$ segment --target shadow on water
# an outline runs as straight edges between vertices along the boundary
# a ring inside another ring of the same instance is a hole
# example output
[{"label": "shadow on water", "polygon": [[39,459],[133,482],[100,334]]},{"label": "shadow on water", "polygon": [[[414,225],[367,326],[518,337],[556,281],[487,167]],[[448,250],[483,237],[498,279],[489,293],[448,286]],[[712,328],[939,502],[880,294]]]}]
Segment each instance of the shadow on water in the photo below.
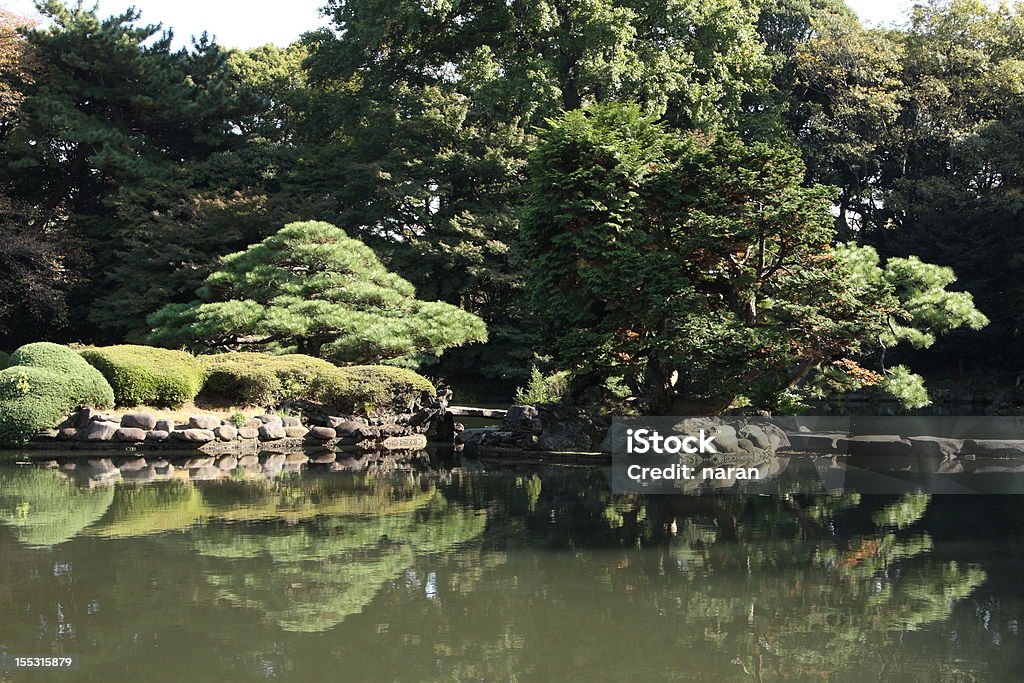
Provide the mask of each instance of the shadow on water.
[{"label": "shadow on water", "polygon": [[89,486],[79,472],[0,465],[0,646],[7,652],[79,654],[81,669],[39,679],[68,681],[203,680],[320,680],[331,670],[349,680],[727,680],[1013,680],[1024,663],[1019,625],[1024,614],[1024,499],[1018,496],[872,495],[808,492],[687,496],[613,495],[600,468],[497,467],[434,453],[350,471],[304,470],[267,477],[171,478],[161,481]]}]

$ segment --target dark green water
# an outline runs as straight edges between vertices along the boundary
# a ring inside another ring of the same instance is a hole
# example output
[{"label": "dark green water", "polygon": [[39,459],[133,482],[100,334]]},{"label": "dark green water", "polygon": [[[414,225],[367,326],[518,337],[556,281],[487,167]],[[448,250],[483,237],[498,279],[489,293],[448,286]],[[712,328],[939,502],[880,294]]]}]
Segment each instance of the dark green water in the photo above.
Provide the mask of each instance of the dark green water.
[{"label": "dark green water", "polygon": [[61,672],[0,672],[0,681],[194,682],[215,681],[528,681],[1019,680],[1024,670],[1024,499],[1017,496],[832,496],[614,497],[599,470],[541,468],[527,472],[491,471],[467,461],[465,469],[292,475],[273,478],[81,488],[52,470],[0,467],[0,650],[10,653],[79,655],[80,669]]}]

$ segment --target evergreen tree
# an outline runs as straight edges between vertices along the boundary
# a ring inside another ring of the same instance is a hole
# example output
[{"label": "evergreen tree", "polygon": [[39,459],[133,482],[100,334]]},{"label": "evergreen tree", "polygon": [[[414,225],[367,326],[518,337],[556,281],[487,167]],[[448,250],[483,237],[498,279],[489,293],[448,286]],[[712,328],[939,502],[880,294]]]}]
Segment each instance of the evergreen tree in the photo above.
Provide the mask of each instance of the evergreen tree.
[{"label": "evergreen tree", "polygon": [[937,335],[959,327],[979,328],[988,321],[974,309],[970,294],[945,292],[953,272],[911,259],[893,260],[881,268],[875,252],[856,247],[832,250],[831,190],[822,186],[803,187],[804,168],[793,149],[764,143],[743,144],[730,136],[676,135],[641,115],[638,108],[616,105],[565,114],[545,135],[532,161],[531,197],[522,235],[534,310],[547,327],[558,361],[593,384],[613,375],[624,378],[651,411],[700,414],[720,412],[742,395],[758,407],[779,411],[797,398],[813,373],[825,365],[860,385],[881,383],[920,405],[928,399],[906,388],[918,380],[902,367],[891,375],[866,373],[856,360],[902,341],[928,347]]},{"label": "evergreen tree", "polygon": [[474,341],[486,341],[486,328],[480,319],[450,304],[417,300],[411,283],[386,270],[371,249],[330,224],[319,222],[291,223],[269,238],[238,253],[226,256],[198,292],[201,302],[168,305],[149,318],[155,328],[151,340],[166,345],[184,345],[201,350],[290,350],[347,363],[368,363],[399,359],[412,362],[415,354],[440,354],[444,350]]}]

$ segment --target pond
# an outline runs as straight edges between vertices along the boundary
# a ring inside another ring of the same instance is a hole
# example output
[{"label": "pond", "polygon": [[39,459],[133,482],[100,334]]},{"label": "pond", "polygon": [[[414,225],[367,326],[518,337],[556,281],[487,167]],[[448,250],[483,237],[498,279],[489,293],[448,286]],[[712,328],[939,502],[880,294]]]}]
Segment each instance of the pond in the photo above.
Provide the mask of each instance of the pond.
[{"label": "pond", "polygon": [[814,494],[689,496],[612,495],[603,470],[545,465],[510,467],[456,459],[334,474],[309,470],[267,478],[235,476],[219,481],[168,481],[93,487],[53,469],[0,465],[0,650],[10,654],[76,654],[78,669],[58,672],[0,672],[0,681],[309,681],[795,680],[1016,680],[1024,666],[1024,496]]}]

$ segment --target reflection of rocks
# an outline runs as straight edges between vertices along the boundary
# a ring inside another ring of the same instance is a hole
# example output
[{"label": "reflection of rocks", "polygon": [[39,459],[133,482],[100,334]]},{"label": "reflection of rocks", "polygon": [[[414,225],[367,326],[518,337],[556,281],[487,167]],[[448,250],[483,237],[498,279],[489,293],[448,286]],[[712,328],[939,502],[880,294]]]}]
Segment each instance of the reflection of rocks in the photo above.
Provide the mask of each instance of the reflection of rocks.
[{"label": "reflection of rocks", "polygon": [[607,421],[593,419],[584,409],[558,404],[543,404],[535,406],[512,406],[506,413],[500,430],[485,430],[465,432],[459,437],[465,445],[547,451],[586,452],[598,450],[609,426]]}]

